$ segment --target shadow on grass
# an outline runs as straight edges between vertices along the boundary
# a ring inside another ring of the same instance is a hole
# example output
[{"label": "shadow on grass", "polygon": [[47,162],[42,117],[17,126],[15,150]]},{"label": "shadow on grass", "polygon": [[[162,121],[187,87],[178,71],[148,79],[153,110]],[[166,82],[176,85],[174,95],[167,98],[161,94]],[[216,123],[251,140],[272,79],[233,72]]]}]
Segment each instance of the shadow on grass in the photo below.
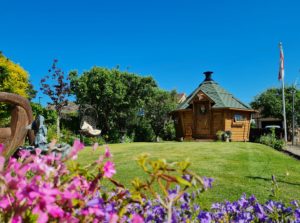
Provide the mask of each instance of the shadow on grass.
[{"label": "shadow on grass", "polygon": [[[271,182],[271,177],[269,178],[262,177],[256,176],[246,176],[246,178],[249,178],[255,180],[261,180]],[[300,186],[300,183],[286,182],[288,181],[278,180],[279,179],[275,180],[280,183],[282,183],[296,186]]]}]

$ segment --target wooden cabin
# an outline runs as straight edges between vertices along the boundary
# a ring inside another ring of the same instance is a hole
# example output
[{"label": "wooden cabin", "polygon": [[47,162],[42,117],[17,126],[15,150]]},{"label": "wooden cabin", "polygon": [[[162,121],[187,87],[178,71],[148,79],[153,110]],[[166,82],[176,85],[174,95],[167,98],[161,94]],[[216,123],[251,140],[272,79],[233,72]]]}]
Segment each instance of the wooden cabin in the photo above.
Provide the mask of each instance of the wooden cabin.
[{"label": "wooden cabin", "polygon": [[193,139],[216,139],[216,133],[219,131],[232,131],[231,141],[248,141],[249,139],[250,124],[251,114],[256,112],[224,89],[212,79],[212,72],[208,71],[204,72],[205,76],[205,80],[187,97],[185,101],[180,104],[176,110],[172,112],[173,117],[175,121],[176,135],[178,139],[190,140]]}]

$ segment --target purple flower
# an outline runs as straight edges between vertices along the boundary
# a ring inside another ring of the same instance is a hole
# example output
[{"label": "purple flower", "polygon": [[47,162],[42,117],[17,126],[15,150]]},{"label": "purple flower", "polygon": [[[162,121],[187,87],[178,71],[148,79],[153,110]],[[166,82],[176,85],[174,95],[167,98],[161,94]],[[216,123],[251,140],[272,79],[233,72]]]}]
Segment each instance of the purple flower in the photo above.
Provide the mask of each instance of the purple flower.
[{"label": "purple flower", "polygon": [[182,178],[189,182],[191,182],[192,178],[191,175],[187,174],[186,174],[182,176]]},{"label": "purple flower", "polygon": [[266,217],[266,213],[265,213],[263,208],[260,204],[256,204],[254,207],[254,209],[255,213],[260,221],[265,221],[267,216]]},{"label": "purple flower", "polygon": [[297,221],[298,219],[300,222],[300,209],[296,209],[294,214]]},{"label": "purple flower", "polygon": [[202,210],[198,216],[198,220],[202,223],[210,223],[212,219],[210,213],[203,211]]},{"label": "purple flower", "polygon": [[295,200],[291,202],[292,205],[298,208],[299,206],[298,202]]},{"label": "purple flower", "polygon": [[97,197],[98,198],[94,198],[88,201],[86,205],[88,206],[86,207],[93,207],[98,206],[103,204],[103,200]]},{"label": "purple flower", "polygon": [[205,190],[209,188],[212,188],[212,182],[215,180],[212,178],[203,177],[203,186]]}]

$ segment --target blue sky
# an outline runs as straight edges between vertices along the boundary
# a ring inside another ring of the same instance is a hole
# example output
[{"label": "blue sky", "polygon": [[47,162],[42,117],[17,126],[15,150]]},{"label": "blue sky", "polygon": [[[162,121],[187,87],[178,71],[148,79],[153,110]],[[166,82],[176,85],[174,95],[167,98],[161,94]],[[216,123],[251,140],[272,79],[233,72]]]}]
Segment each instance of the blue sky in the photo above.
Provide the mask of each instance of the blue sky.
[{"label": "blue sky", "polygon": [[226,0],[171,1],[155,0],[147,1],[139,0],[133,1],[71,0],[34,1],[0,0],[1,11],[0,16],[0,49],[6,56],[23,66],[30,74],[31,79],[37,90],[40,80],[46,73],[54,58],[59,59],[59,65],[66,72],[76,69],[80,72],[88,70],[95,65],[111,68],[119,65],[121,70],[126,70],[143,75],[152,75],[161,87],[168,90],[175,89],[179,92],[184,92],[188,94],[203,80],[203,72],[207,70],[214,71],[213,79],[244,102],[249,103],[258,94],[267,88],[281,86],[277,79],[279,56],[278,42],[282,40],[285,57],[286,84],[293,83],[300,75],[300,1],[256,0]]}]

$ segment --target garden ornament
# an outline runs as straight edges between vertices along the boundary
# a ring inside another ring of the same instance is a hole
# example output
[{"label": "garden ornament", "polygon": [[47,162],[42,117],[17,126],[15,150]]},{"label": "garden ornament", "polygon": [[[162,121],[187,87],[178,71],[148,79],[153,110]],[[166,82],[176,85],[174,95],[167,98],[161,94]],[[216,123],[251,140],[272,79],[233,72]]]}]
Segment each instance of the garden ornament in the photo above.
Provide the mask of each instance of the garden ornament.
[{"label": "garden ornament", "polygon": [[98,118],[98,114],[96,108],[95,110],[94,106],[87,104],[82,104],[79,109],[80,125],[80,132],[81,138],[84,134],[84,136],[91,137],[98,136],[101,134],[101,130],[97,129]]},{"label": "garden ornament", "polygon": [[11,119],[9,127],[0,128],[0,143],[4,144],[5,151],[4,149],[3,155],[7,158],[13,155],[19,146],[23,145],[25,141],[26,136],[28,136],[30,145],[34,143],[34,133],[26,128],[33,120],[32,110],[29,101],[25,98],[19,95],[11,93],[4,92],[0,92],[0,102],[7,104],[11,106]]},{"label": "garden ornament", "polygon": [[23,149],[33,151],[37,148],[41,149],[43,153],[47,153],[52,152],[57,154],[58,153],[62,154],[62,157],[66,156],[69,152],[71,148],[71,146],[70,145],[65,143],[57,144],[48,143],[47,140],[47,128],[45,124],[44,123],[45,119],[42,115],[38,115],[35,120],[31,124],[27,126],[28,129],[32,129],[34,131],[35,135],[34,142],[34,146],[26,146],[19,149]]},{"label": "garden ornament", "polygon": [[38,115],[34,121],[34,122],[27,126],[28,129],[32,129],[34,131],[35,135],[34,142],[34,146],[35,148],[39,148],[42,150],[48,150],[47,137],[47,129],[44,123],[45,118],[41,115]]},{"label": "garden ornament", "polygon": [[88,133],[88,134],[93,136],[97,136],[101,134],[101,130],[95,129],[89,124],[85,121],[84,121],[82,126],[81,129],[82,131]]}]

